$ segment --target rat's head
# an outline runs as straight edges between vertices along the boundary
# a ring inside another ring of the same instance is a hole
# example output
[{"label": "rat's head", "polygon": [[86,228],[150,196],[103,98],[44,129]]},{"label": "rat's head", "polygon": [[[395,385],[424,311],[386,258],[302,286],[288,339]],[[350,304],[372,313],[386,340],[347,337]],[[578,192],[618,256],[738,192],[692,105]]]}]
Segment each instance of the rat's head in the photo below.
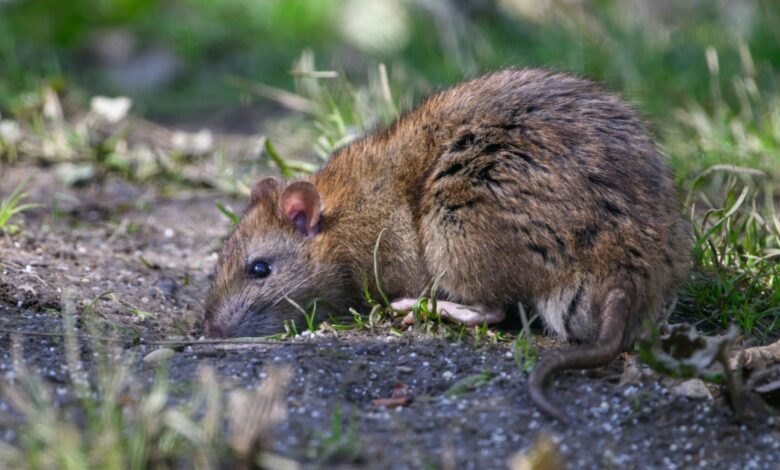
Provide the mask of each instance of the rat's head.
[{"label": "rat's head", "polygon": [[319,240],[322,224],[320,195],[314,185],[306,181],[297,181],[286,185],[273,178],[265,178],[252,188],[250,203],[234,231],[223,245],[206,306],[204,332],[207,336],[218,337],[268,335],[284,331],[284,321],[293,321],[301,328],[304,315],[293,303],[309,311],[312,303],[317,300],[318,316],[322,316],[325,308],[343,298],[344,273],[336,265],[318,259],[314,247]]}]

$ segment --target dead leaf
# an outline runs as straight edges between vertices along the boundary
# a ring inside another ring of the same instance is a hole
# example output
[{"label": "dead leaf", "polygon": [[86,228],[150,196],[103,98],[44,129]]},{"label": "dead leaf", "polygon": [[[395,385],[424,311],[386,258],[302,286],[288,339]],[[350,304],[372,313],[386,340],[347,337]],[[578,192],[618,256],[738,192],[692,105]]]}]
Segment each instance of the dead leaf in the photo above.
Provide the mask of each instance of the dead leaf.
[{"label": "dead leaf", "polygon": [[414,398],[408,385],[401,383],[397,383],[393,385],[393,390],[390,398],[373,399],[373,404],[377,406],[391,407],[402,406],[407,406],[412,403]]},{"label": "dead leaf", "polygon": [[37,292],[33,286],[29,284],[24,284],[19,286],[17,289],[20,292],[24,292],[28,294],[32,297],[36,297],[38,295]]},{"label": "dead leaf", "polygon": [[641,365],[638,358],[633,355],[627,355],[626,359],[624,363],[624,368],[620,378],[619,384],[620,388],[630,384],[637,384],[641,382],[643,374],[642,375]]},{"label": "dead leaf", "polygon": [[[780,364],[780,339],[772,344],[747,348],[742,352],[744,355],[744,368],[749,370],[766,369],[776,364]],[[732,356],[730,364],[734,369],[737,360],[736,356]]]},{"label": "dead leaf", "polygon": [[154,363],[166,361],[175,355],[175,350],[168,348],[159,348],[147,354],[142,360],[146,363]]},{"label": "dead leaf", "polygon": [[664,332],[655,331],[648,335],[644,335],[638,340],[640,355],[643,361],[656,371],[672,377],[687,378],[700,378],[707,382],[716,383],[722,383],[727,372],[725,361],[726,352],[730,349],[736,340],[739,330],[735,327],[730,328],[726,334],[721,336],[706,336],[698,332],[692,325],[686,324],[669,325]]},{"label": "dead leaf", "polygon": [[566,468],[565,460],[557,445],[548,434],[541,434],[536,439],[532,445],[524,451],[516,454],[509,459],[507,467],[511,470],[558,470]]}]

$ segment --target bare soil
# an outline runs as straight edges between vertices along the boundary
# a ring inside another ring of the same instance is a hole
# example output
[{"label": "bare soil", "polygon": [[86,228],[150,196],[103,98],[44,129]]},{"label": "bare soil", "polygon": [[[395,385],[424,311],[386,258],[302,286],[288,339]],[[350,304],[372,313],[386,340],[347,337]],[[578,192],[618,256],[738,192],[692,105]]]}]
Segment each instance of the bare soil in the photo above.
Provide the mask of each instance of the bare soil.
[{"label": "bare soil", "polygon": [[[780,419],[768,417],[749,424],[736,423],[723,397],[691,398],[671,392],[675,383],[649,373],[627,385],[620,384],[625,358],[597,371],[562,373],[548,390],[576,422],[566,427],[537,413],[525,391],[527,377],[512,356],[510,341],[451,341],[411,329],[397,337],[384,328],[349,332],[321,332],[270,344],[245,346],[197,344],[180,349],[171,360],[169,377],[184,388],[194,382],[198,365],[212,365],[230,386],[247,387],[262,381],[262,369],[269,364],[289,364],[295,372],[288,391],[289,418],[274,433],[271,445],[276,452],[300,461],[331,468],[506,468],[508,457],[528,447],[541,432],[551,434],[571,468],[690,468],[765,469],[780,468]],[[128,353],[138,357],[137,373],[151,383],[155,368],[139,359],[157,347],[147,342],[196,330],[220,239],[229,229],[229,220],[214,207],[220,196],[210,192],[134,186],[116,178],[76,190],[62,187],[47,168],[4,167],[0,179],[0,198],[26,178],[31,199],[44,207],[26,213],[21,234],[0,236],[0,381],[11,375],[10,338],[22,333],[25,360],[53,387],[68,388],[61,337],[45,335],[60,331],[63,292],[100,321],[121,327]],[[354,430],[355,455],[335,455],[326,462],[318,461],[334,415],[342,419],[345,431]],[[389,397],[395,383],[408,384],[415,398],[408,407],[378,408],[371,400]],[[0,438],[13,442],[20,417],[0,399]],[[453,384],[483,372],[488,382],[454,393]],[[542,348],[559,346],[541,335],[537,340]],[[243,202],[220,199],[240,211]],[[67,389],[57,399],[68,402]]]}]

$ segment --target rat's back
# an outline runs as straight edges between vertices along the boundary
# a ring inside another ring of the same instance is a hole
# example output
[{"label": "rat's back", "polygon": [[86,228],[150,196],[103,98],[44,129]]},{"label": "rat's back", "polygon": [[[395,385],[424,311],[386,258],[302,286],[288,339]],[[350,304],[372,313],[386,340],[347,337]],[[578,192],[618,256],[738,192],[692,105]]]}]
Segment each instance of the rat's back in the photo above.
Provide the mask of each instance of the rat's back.
[{"label": "rat's back", "polygon": [[435,132],[439,154],[421,181],[418,215],[426,261],[433,276],[442,275],[440,283],[447,296],[465,304],[492,305],[521,301],[537,307],[548,328],[563,338],[592,341],[598,336],[598,300],[602,289],[617,280],[629,284],[632,314],[625,343],[630,343],[640,322],[646,318],[657,319],[688,270],[689,229],[680,211],[670,170],[637,115],[621,99],[580,78],[536,70],[506,70],[453,87],[429,99],[423,106],[441,112]]}]

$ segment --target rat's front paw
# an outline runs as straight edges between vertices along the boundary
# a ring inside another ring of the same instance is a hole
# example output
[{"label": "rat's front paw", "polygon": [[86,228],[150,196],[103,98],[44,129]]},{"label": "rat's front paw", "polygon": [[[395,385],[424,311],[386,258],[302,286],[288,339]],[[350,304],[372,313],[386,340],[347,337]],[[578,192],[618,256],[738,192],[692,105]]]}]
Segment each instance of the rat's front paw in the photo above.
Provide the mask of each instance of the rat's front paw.
[{"label": "rat's front paw", "polygon": [[[501,322],[505,317],[505,313],[503,309],[491,309],[462,305],[454,302],[446,301],[436,301],[436,308],[441,318],[468,326],[474,326]],[[391,307],[396,310],[404,311],[411,310],[419,299],[405,298],[391,302]],[[403,324],[414,324],[416,320],[414,313],[410,311],[403,319]]]}]

